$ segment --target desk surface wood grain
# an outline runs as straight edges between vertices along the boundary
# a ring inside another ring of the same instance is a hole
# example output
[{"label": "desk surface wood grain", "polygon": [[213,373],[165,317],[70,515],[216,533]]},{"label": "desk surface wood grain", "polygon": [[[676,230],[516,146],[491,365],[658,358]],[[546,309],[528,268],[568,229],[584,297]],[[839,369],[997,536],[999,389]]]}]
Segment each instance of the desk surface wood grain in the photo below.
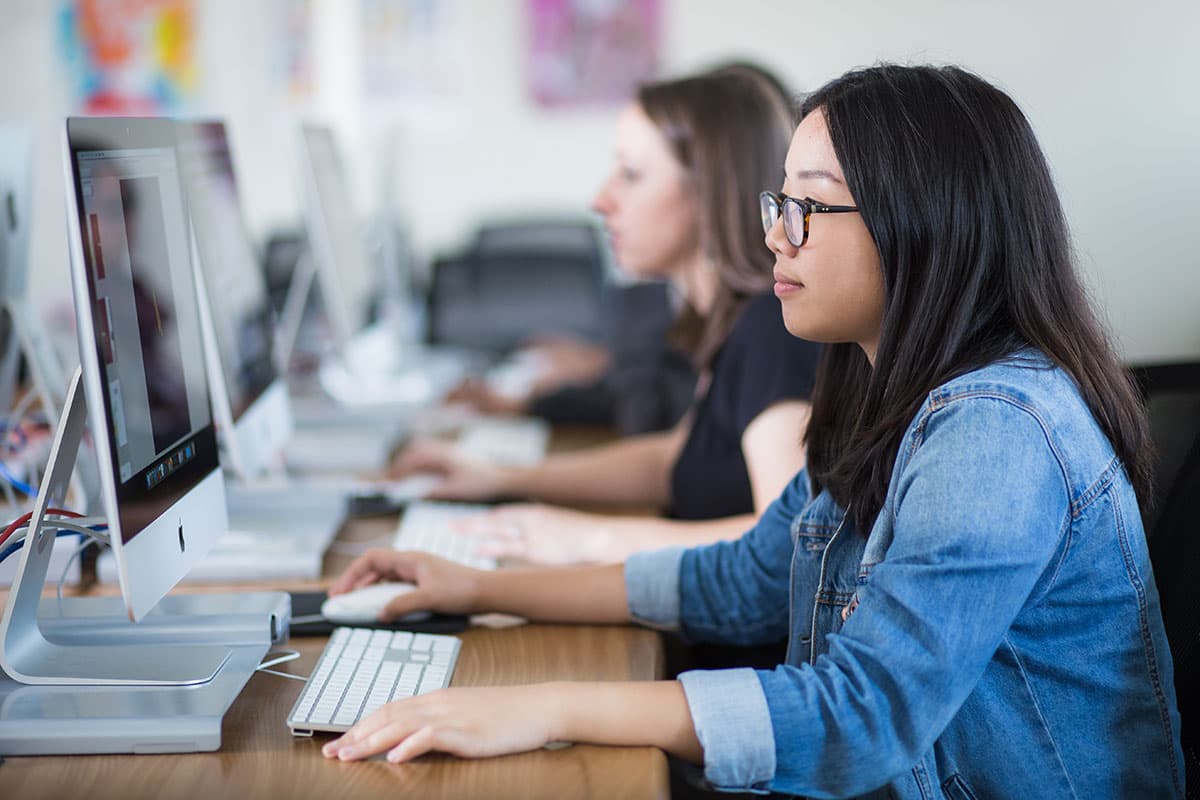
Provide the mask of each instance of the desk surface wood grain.
[{"label": "desk surface wood grain", "polygon": [[[665,755],[655,748],[624,748],[581,745],[473,761],[435,754],[404,765],[391,765],[381,759],[346,764],[323,759],[319,747],[331,737],[293,738],[284,720],[305,684],[266,673],[254,674],[223,719],[221,749],[210,754],[7,757],[0,767],[0,797],[27,800],[83,796],[91,800],[142,798],[340,798],[424,798],[454,800],[474,798],[668,798],[668,770]],[[486,618],[460,635],[463,643],[452,686],[512,685],[560,680],[608,681],[656,679],[664,675],[663,650],[657,633],[632,627],[523,624],[509,618]],[[324,559],[322,581],[281,580],[208,586],[182,585],[175,591],[303,590],[322,589],[360,552],[370,546],[388,547],[397,522],[393,516],[350,520]],[[327,640],[323,638],[294,638],[286,646],[301,653],[301,658],[275,668],[301,676],[311,673]],[[563,436],[556,432],[553,450],[573,449],[604,441],[604,436],[582,429]],[[69,594],[119,594],[115,586],[92,585],[68,590]],[[8,594],[0,589],[0,605]]]},{"label": "desk surface wood grain", "polygon": [[[82,794],[88,798],[187,797],[388,798],[666,798],[668,769],[664,755],[654,748],[619,748],[577,745],[473,762],[436,754],[405,765],[392,765],[380,760],[348,764],[326,761],[318,750],[329,737],[294,738],[283,722],[304,684],[261,672],[252,678],[225,717],[220,751],[202,754],[135,756],[9,757],[0,768],[0,796],[8,798],[64,798]],[[625,680],[661,675],[661,645],[653,632],[606,626],[523,625],[503,629],[473,628],[461,634],[464,642],[452,685],[497,685],[564,680]],[[302,656],[278,669],[305,676],[315,665],[325,639],[295,639],[288,644]]]}]

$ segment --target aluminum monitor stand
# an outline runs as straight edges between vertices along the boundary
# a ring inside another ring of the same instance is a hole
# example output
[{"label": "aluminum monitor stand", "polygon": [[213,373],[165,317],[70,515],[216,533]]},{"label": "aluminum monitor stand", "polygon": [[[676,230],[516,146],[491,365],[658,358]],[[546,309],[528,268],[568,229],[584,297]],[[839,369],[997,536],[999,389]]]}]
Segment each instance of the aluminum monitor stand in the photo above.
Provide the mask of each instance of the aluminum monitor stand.
[{"label": "aluminum monitor stand", "polygon": [[56,531],[52,522],[45,519],[48,508],[64,499],[87,419],[86,398],[78,370],[68,390],[66,402],[55,437],[47,470],[38,493],[14,582],[0,622],[0,670],[16,681],[28,684],[63,685],[194,685],[212,680],[231,655],[230,647],[211,644],[165,647],[134,643],[73,643],[69,637],[48,641],[38,623],[38,611]]},{"label": "aluminum monitor stand", "polygon": [[[34,525],[21,553],[21,562],[0,626],[0,755],[111,753],[169,753],[211,751],[220,748],[223,717],[272,644],[287,639],[291,604],[284,593],[170,595],[137,624],[128,620],[121,597],[70,597],[56,605],[50,600],[37,612],[54,534],[43,523],[50,501],[61,499],[87,415],[79,372],[72,378],[50,465],[35,507]],[[180,659],[179,653],[201,658],[200,667]]]}]

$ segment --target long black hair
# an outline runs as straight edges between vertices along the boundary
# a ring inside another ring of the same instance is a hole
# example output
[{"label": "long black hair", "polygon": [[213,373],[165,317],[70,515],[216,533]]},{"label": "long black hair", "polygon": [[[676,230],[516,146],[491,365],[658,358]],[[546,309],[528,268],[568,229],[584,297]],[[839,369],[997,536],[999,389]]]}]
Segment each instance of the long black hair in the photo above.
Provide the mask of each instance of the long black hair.
[{"label": "long black hair", "polygon": [[806,437],[810,476],[844,506],[850,505],[858,530],[866,536],[883,503],[901,438],[929,392],[948,380],[1029,346],[1038,349],[1073,378],[1088,406],[1124,464],[1141,503],[1149,499],[1151,459],[1145,414],[1138,394],[1092,310],[1075,269],[1067,224],[1048,166],[1029,123],[1010,97],[974,74],[955,67],[884,65],[846,73],[804,100],[800,117],[822,112],[837,158],[880,257],[884,284],[884,312],[874,368],[856,344],[827,345],[820,365]]}]

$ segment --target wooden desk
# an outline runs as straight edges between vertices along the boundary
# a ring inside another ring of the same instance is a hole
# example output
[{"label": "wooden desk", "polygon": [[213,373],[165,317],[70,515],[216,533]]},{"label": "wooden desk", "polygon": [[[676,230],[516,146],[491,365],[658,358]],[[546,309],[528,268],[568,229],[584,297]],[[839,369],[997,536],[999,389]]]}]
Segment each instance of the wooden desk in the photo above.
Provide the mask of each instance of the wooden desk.
[{"label": "wooden desk", "polygon": [[[581,745],[472,762],[435,754],[406,765],[391,765],[382,760],[346,764],[325,760],[318,751],[329,736],[295,739],[285,725],[285,717],[305,684],[261,672],[252,677],[224,719],[220,751],[206,754],[135,756],[8,757],[0,767],[0,797],[23,800],[85,796],[89,798],[239,798],[243,797],[332,798],[656,798],[668,797],[668,772],[665,754],[654,748],[622,748]],[[629,627],[525,624],[496,628],[476,626],[461,634],[463,643],[452,686],[506,685],[561,680],[648,680],[663,676],[663,650],[656,632]],[[337,540],[348,548],[387,541],[396,520],[377,518],[350,521]],[[286,645],[301,652],[302,658],[276,668],[307,676],[324,648],[325,638],[299,638]],[[338,575],[352,556],[338,548],[326,555],[325,575]],[[314,588],[325,582],[272,581],[253,588]],[[114,587],[94,587],[89,593],[112,592]],[[179,591],[205,591],[200,587],[184,587]]]},{"label": "wooden desk", "polygon": [[[251,678],[223,719],[220,751],[172,756],[92,756],[7,758],[0,768],[0,796],[7,799],[66,798],[83,793],[88,799],[173,798],[390,798],[498,798],[668,798],[665,754],[653,747],[605,747],[582,745],[480,760],[465,760],[434,754],[400,766],[379,759],[348,765],[324,759],[319,749],[330,736],[296,739],[283,723],[305,684],[261,672]],[[475,626],[462,633],[462,647],[451,686],[497,686],[556,680],[653,680],[665,673],[659,634],[628,626],[517,625],[498,627]],[[349,521],[324,559],[324,576],[338,576],[359,548],[389,545],[396,518],[378,517]],[[276,669],[300,675],[311,673],[325,644],[325,638],[295,638],[286,645],[302,656]],[[569,450],[610,440],[612,435],[582,428],[554,432],[552,450]],[[324,589],[326,582],[272,581],[234,587],[181,587],[179,591],[259,589]],[[113,594],[115,587],[87,587],[82,594]]]},{"label": "wooden desk", "polygon": [[[619,748],[581,745],[472,762],[435,754],[406,765],[392,765],[380,759],[359,763],[330,762],[319,753],[326,736],[294,739],[283,722],[304,684],[261,672],[252,677],[225,717],[219,752],[189,755],[36,757],[8,758],[0,768],[0,795],[6,798],[66,798],[82,794],[88,798],[239,798],[244,797],[331,798],[667,798],[667,767],[663,752],[653,748]],[[654,632],[619,627],[527,625],[504,629],[473,628],[465,633],[452,685],[496,685],[564,679],[619,680],[654,677],[662,672],[661,648]],[[303,675],[311,671],[323,647],[324,639],[294,639],[289,645],[303,656],[281,668]]]}]

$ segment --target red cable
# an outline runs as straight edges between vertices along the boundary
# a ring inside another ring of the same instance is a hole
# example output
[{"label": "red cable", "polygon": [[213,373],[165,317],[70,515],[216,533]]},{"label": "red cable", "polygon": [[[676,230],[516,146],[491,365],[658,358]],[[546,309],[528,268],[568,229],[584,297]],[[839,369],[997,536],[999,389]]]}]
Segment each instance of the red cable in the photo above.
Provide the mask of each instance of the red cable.
[{"label": "red cable", "polygon": [[[32,519],[32,512],[27,512],[19,517],[7,526],[0,534],[0,544],[3,544],[14,532]],[[85,516],[73,511],[55,508],[48,508],[45,513],[70,518],[81,518]]]}]

